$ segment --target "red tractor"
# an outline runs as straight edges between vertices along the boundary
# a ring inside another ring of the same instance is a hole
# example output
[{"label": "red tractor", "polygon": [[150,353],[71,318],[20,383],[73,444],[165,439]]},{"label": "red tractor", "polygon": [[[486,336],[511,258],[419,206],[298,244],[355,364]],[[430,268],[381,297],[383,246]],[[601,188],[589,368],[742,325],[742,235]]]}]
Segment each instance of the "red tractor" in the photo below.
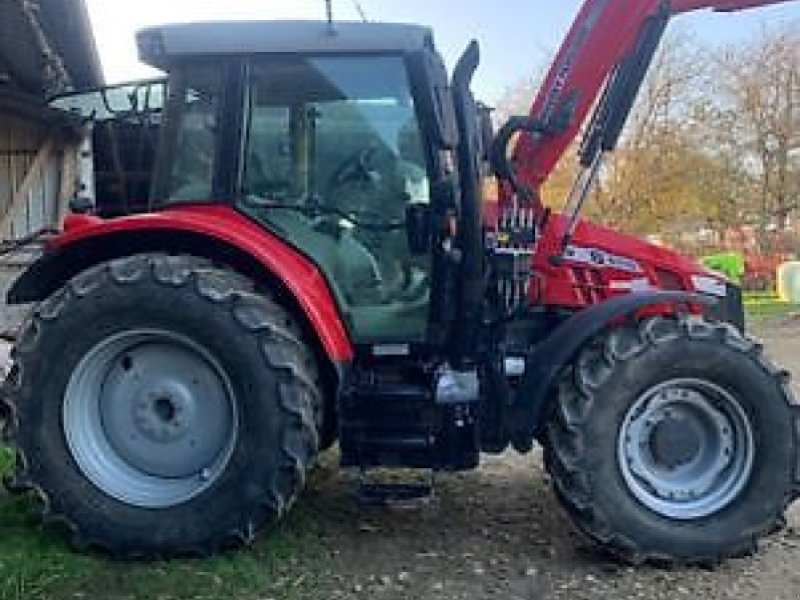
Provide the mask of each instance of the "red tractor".
[{"label": "red tractor", "polygon": [[[800,493],[800,411],[791,398],[787,374],[766,361],[758,344],[745,337],[740,290],[679,255],[580,220],[577,216],[606,153],[613,149],[670,16],[702,7],[731,10],[769,3],[738,0],[587,0],[531,111],[492,134],[488,111],[473,100],[469,83],[478,65],[478,45],[471,44],[449,78],[426,27],[370,23],[241,22],[164,26],[143,31],[137,39],[143,60],[169,73],[149,205],[117,217],[79,200],[40,260],[18,279],[8,295],[11,303],[38,302],[20,332],[4,393],[11,441],[20,458],[13,488],[38,492],[47,517],[66,521],[77,547],[100,547],[120,557],[204,553],[251,540],[260,527],[280,517],[297,500],[317,453],[338,441],[343,468],[400,467],[452,471],[476,468],[481,452],[528,451],[539,441],[558,497],[581,529],[622,560],[706,563],[753,551],[759,538],[780,526],[786,506]],[[580,153],[583,169],[565,214],[550,214],[539,201],[539,188],[578,131],[603,88]],[[502,195],[495,220],[482,215],[485,177],[498,178]],[[372,486],[373,495],[403,491]]]}]

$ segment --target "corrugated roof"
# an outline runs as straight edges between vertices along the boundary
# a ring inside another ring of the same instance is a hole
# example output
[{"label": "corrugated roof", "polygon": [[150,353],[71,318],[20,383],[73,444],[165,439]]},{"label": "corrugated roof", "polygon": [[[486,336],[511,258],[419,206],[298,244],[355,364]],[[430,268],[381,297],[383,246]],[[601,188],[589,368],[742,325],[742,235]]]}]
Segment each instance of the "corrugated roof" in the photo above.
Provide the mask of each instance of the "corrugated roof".
[{"label": "corrugated roof", "polygon": [[[103,79],[100,63],[91,28],[87,9],[84,0],[0,0],[0,92],[7,86],[39,96],[58,90],[52,89],[53,76],[63,69],[73,89],[86,89],[102,85]],[[48,60],[42,41],[52,50],[55,60]],[[25,10],[30,10],[40,28],[32,24]]]},{"label": "corrugated roof", "polygon": [[75,88],[83,89],[97,87],[103,84],[103,74],[85,0],[39,0],[41,4],[41,22],[45,31],[62,57],[72,79]]}]

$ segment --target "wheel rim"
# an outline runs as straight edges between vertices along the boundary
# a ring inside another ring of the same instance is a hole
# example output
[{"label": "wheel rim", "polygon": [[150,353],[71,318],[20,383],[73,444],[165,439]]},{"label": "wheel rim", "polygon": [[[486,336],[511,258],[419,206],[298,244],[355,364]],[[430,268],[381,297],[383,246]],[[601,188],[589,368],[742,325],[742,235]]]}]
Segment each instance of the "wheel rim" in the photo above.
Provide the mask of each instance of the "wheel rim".
[{"label": "wheel rim", "polygon": [[618,463],[627,486],[640,502],[662,516],[684,520],[700,518],[716,513],[728,506],[740,493],[750,478],[754,459],[754,437],[749,419],[741,406],[729,392],[708,381],[697,379],[674,379],[653,387],[638,397],[628,411],[621,427],[618,445]]},{"label": "wheel rim", "polygon": [[63,407],[63,427],[68,446],[80,470],[95,485],[110,496],[131,505],[148,508],[166,508],[188,501],[212,485],[225,469],[237,439],[238,421],[232,386],[220,365],[201,347],[185,337],[165,331],[141,330],[120,333],[101,342],[91,349],[74,370],[66,389]]}]

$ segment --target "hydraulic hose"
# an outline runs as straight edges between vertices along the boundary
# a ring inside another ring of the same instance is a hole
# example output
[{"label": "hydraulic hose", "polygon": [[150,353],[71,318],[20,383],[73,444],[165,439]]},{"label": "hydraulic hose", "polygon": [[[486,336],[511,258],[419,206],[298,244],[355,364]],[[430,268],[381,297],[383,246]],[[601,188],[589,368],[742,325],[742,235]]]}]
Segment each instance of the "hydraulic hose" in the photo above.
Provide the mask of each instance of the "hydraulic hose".
[{"label": "hydraulic hose", "polygon": [[490,162],[493,172],[502,180],[508,181],[515,193],[525,201],[530,202],[534,196],[532,190],[520,182],[517,171],[509,152],[509,147],[514,136],[520,132],[526,132],[533,136],[543,136],[549,132],[549,128],[544,122],[529,116],[513,116],[500,128],[496,135],[490,151]]}]

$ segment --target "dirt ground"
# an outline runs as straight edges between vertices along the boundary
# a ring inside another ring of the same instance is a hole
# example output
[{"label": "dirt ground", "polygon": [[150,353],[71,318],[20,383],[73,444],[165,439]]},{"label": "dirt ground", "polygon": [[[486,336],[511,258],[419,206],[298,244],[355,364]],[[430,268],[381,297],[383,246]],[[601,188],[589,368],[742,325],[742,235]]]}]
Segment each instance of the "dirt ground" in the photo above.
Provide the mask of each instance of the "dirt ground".
[{"label": "dirt ground", "polygon": [[[409,508],[360,508],[353,502],[353,480],[335,470],[335,465],[322,467],[304,500],[324,523],[320,536],[327,566],[316,577],[318,598],[454,599],[475,600],[490,598],[521,599],[696,598],[766,600],[800,600],[800,501],[789,513],[789,528],[765,541],[760,552],[752,558],[732,560],[713,570],[689,569],[628,568],[611,561],[575,530],[555,500],[542,467],[539,451],[525,457],[513,454],[487,459],[478,472],[439,477],[435,501]],[[766,342],[771,355],[800,378],[800,320],[783,320],[759,325],[753,332]],[[288,587],[294,574],[287,572]]]}]

